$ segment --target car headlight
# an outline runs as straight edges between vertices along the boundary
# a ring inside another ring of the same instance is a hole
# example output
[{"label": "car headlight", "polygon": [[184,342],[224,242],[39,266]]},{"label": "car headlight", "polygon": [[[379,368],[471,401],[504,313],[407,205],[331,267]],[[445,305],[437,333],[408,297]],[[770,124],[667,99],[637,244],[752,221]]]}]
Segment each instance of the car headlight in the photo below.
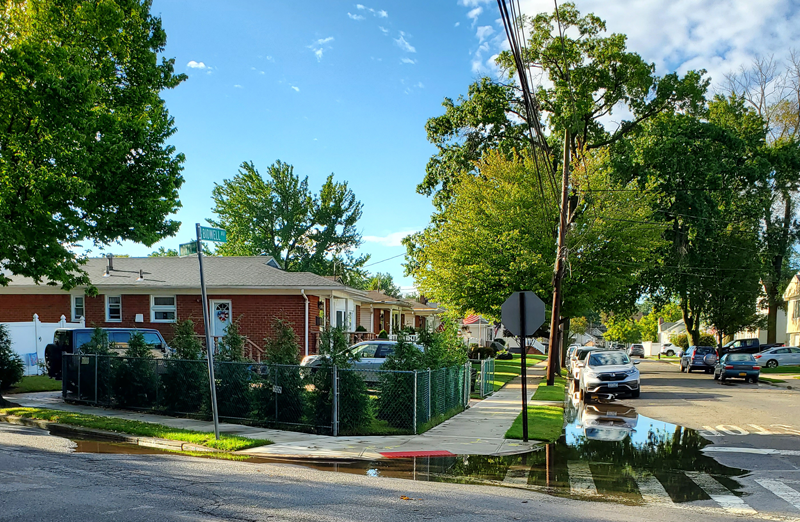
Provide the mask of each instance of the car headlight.
[{"label": "car headlight", "polygon": [[630,369],[625,371],[626,374],[631,375],[638,373],[638,369],[636,368],[632,368]]}]

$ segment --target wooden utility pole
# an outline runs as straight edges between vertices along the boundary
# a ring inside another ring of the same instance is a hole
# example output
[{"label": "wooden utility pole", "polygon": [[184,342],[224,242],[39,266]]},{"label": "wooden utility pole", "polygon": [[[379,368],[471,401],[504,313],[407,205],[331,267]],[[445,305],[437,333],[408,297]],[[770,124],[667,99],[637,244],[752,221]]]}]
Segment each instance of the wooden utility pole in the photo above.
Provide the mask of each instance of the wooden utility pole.
[{"label": "wooden utility pole", "polygon": [[554,386],[554,380],[560,368],[559,346],[561,337],[559,331],[562,296],[561,288],[564,270],[565,246],[566,233],[568,224],[569,202],[568,196],[569,180],[569,171],[571,159],[570,152],[570,132],[568,128],[564,131],[563,156],[560,213],[557,247],[557,254],[554,271],[553,284],[553,299],[551,311],[551,323],[549,341],[547,386]]}]

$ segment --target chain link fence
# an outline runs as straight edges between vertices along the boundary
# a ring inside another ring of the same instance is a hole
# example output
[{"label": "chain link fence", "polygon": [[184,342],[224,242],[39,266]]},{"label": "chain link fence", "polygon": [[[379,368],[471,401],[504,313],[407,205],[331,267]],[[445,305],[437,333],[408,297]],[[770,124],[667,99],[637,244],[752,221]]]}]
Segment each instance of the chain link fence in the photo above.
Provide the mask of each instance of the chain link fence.
[{"label": "chain link fence", "polygon": [[474,375],[472,391],[476,392],[481,399],[494,393],[495,367],[495,358],[479,359],[471,359],[472,368]]},{"label": "chain link fence", "polygon": [[[374,369],[343,369],[332,366],[311,367],[245,362],[215,362],[217,409],[220,419],[241,423],[281,429],[338,435],[378,435],[422,433],[466,408],[469,400],[470,364],[434,370],[394,371]],[[69,401],[203,419],[211,419],[211,402],[207,362],[203,360],[155,359],[85,354],[62,354],[62,396]]]}]

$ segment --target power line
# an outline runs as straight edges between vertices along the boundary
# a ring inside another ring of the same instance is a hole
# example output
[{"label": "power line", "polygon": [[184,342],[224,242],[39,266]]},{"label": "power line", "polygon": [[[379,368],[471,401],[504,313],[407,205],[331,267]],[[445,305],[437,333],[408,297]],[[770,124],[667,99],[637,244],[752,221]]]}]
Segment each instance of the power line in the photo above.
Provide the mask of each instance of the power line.
[{"label": "power line", "polygon": [[378,264],[406,255],[405,253],[401,254],[400,254],[378,261],[364,265],[363,266],[362,268],[364,268]]}]

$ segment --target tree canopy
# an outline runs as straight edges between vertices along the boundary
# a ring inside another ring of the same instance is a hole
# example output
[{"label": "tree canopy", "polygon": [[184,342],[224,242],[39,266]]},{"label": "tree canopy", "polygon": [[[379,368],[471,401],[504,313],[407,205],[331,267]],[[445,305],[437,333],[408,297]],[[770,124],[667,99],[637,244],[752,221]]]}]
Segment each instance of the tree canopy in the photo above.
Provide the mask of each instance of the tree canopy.
[{"label": "tree canopy", "polygon": [[[88,239],[99,247],[123,239],[150,245],[176,233],[180,223],[166,218],[180,206],[178,199],[184,157],[166,142],[176,130],[159,92],[176,87],[186,76],[174,74],[173,61],[158,57],[165,50],[166,36],[160,18],[150,15],[150,0],[110,0],[99,2],[84,0],[5,0],[0,13],[0,138],[0,267],[12,274],[60,284],[66,289],[89,281],[80,268],[83,261],[72,247]],[[9,278],[0,272],[0,284],[7,285]]]},{"label": "tree canopy", "polygon": [[216,217],[208,220],[212,225],[228,230],[228,241],[217,247],[215,254],[239,256],[271,255],[288,271],[310,271],[324,275],[346,276],[356,271],[368,260],[368,256],[355,257],[352,251],[361,244],[361,235],[356,226],[364,207],[346,183],[335,182],[331,173],[316,195],[308,187],[308,178],[299,179],[291,165],[277,161],[268,167],[266,178],[261,175],[252,162],[243,162],[237,175],[214,186],[212,195]]}]

